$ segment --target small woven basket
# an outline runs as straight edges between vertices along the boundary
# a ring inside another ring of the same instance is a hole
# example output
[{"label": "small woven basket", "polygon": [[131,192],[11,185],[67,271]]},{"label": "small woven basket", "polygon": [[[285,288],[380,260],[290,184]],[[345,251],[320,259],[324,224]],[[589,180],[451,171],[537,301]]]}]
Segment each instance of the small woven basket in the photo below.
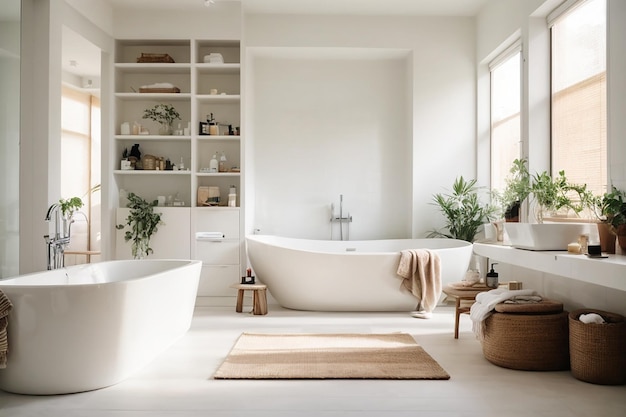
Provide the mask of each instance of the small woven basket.
[{"label": "small woven basket", "polygon": [[[580,309],[569,313],[571,371],[574,377],[582,381],[604,385],[620,385],[626,383],[626,321],[622,315],[599,310]],[[603,317],[605,324],[584,323],[579,320],[581,314],[595,313]]]}]

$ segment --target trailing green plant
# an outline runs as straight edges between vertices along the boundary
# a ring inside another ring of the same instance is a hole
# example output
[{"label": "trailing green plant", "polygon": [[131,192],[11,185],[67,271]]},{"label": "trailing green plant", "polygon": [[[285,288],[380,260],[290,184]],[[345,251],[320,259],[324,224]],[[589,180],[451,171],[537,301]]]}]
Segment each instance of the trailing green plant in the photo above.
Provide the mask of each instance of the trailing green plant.
[{"label": "trailing green plant", "polygon": [[77,197],[72,197],[68,199],[60,199],[59,204],[61,208],[62,215],[67,218],[70,219],[75,212],[82,208],[84,204],[81,198]]},{"label": "trailing green plant", "polygon": [[153,202],[149,202],[131,192],[127,196],[128,202],[127,206],[130,210],[125,224],[120,224],[115,227],[119,230],[123,230],[127,225],[130,229],[125,231],[125,242],[131,241],[131,249],[133,258],[140,259],[149,256],[153,251],[150,245],[150,240],[153,234],[158,231],[158,226],[162,224],[161,217],[162,214],[154,211],[154,207],[158,205],[158,200],[154,200]]},{"label": "trailing green plant", "polygon": [[571,183],[567,180],[564,170],[561,170],[556,178],[552,178],[546,171],[540,173],[536,173],[532,178],[531,193],[538,207],[538,221],[542,223],[544,212],[556,212],[562,209],[571,209],[577,216],[586,208],[593,208],[596,199],[588,189],[586,184],[581,185]]},{"label": "trailing green plant", "polygon": [[427,237],[443,237],[459,239],[472,242],[483,224],[489,222],[495,218],[495,207],[488,204],[482,204],[479,198],[478,192],[480,188],[476,186],[477,180],[474,179],[467,181],[461,176],[454,181],[452,189],[452,193],[448,194],[439,193],[434,195],[434,204],[437,205],[446,219],[445,231],[433,231]]},{"label": "trailing green plant", "polygon": [[177,111],[172,105],[166,104],[156,104],[153,108],[144,110],[143,119],[149,119],[157,122],[162,125],[167,126],[171,126],[175,120],[181,120],[180,114]]}]

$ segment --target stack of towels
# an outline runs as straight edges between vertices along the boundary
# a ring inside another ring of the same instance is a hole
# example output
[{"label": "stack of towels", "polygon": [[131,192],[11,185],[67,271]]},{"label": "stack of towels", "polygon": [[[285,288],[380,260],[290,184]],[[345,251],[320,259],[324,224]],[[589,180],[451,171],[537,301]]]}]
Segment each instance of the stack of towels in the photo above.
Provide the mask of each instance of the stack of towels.
[{"label": "stack of towels", "polygon": [[8,315],[12,307],[11,303],[4,293],[0,289],[0,369],[6,368],[8,347],[7,332],[6,330],[8,325]]},{"label": "stack of towels", "polygon": [[470,307],[470,317],[472,321],[472,329],[478,339],[482,340],[484,333],[484,320],[491,315],[496,305],[500,303],[537,303],[542,301],[542,297],[533,290],[529,289],[525,290],[515,290],[495,289],[490,291],[479,293],[476,297],[476,302]]}]

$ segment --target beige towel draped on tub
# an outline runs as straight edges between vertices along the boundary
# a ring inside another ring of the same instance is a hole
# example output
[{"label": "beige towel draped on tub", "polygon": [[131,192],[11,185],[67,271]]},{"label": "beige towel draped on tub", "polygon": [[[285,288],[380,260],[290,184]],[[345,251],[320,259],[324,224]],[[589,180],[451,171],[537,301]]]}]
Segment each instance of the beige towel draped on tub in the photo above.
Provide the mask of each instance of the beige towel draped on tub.
[{"label": "beige towel draped on tub", "polygon": [[417,313],[426,313],[414,316],[418,317],[428,317],[435,307],[442,293],[441,270],[440,259],[437,253],[433,251],[425,249],[402,250],[397,273],[403,280],[402,285],[418,299]]},{"label": "beige towel draped on tub", "polygon": [[8,323],[8,314],[12,307],[12,305],[4,293],[0,289],[0,369],[6,368],[8,345],[7,334],[6,330]]}]

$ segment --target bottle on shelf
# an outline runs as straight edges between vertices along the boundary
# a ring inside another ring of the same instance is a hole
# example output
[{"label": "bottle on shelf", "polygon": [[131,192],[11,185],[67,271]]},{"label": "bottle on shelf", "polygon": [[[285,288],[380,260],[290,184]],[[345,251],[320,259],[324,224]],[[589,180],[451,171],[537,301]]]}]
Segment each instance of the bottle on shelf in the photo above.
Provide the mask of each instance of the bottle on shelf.
[{"label": "bottle on shelf", "polygon": [[214,173],[218,172],[219,163],[218,162],[217,157],[217,153],[214,153],[209,165],[209,172]]},{"label": "bottle on shelf", "polygon": [[178,170],[184,170],[185,168],[183,160],[183,158],[181,155],[180,162],[178,168]]},{"label": "bottle on shelf", "polygon": [[228,200],[228,207],[236,207],[236,198],[237,196],[236,191],[236,187],[235,185],[231,185],[229,189]]},{"label": "bottle on shelf", "polygon": [[215,135],[213,136],[219,135],[219,126],[214,117],[213,113],[210,113],[210,118],[208,119],[209,127],[209,135]]},{"label": "bottle on shelf", "polygon": [[219,172],[226,172],[226,162],[227,160],[224,152],[222,151],[219,162],[218,169]]}]

